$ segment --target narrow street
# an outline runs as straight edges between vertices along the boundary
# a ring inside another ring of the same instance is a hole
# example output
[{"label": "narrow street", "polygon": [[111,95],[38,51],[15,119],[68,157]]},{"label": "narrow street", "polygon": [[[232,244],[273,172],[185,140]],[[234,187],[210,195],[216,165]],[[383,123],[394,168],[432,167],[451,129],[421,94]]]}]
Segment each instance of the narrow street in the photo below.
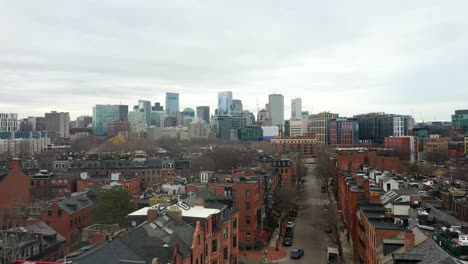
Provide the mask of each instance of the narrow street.
[{"label": "narrow street", "polygon": [[300,248],[304,250],[304,256],[300,259],[286,259],[279,262],[280,263],[296,263],[300,264],[321,263],[327,263],[327,247],[333,246],[323,228],[326,224],[327,220],[323,206],[324,204],[328,203],[328,197],[326,193],[322,193],[320,188],[321,188],[322,183],[319,178],[315,175],[314,165],[309,164],[306,179],[304,186],[303,199],[300,205],[295,227],[294,232],[294,238],[292,247],[286,248],[289,251],[294,248]]}]

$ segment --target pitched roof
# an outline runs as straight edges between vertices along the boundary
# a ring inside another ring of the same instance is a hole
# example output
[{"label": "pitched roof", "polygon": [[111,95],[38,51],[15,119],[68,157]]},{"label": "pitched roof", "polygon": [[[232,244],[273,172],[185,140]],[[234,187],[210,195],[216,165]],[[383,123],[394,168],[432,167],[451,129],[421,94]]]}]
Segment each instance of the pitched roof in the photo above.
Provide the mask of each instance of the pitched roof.
[{"label": "pitched roof", "polygon": [[430,238],[416,246],[411,250],[402,255],[423,255],[422,261],[417,264],[455,264],[457,263],[452,256],[451,256],[443,249],[432,239]]},{"label": "pitched roof", "polygon": [[77,194],[79,195],[74,195],[70,197],[64,199],[59,202],[59,206],[63,209],[69,214],[73,214],[83,209],[93,205],[93,203],[89,197],[88,198],[86,194]]},{"label": "pitched roof", "polygon": [[94,250],[88,252],[74,260],[76,264],[86,264],[105,263],[114,264],[120,263],[120,260],[135,261],[135,263],[139,263],[136,261],[142,261],[142,263],[145,263],[143,259],[132,251],[130,248],[119,239],[116,239],[104,245],[101,247],[99,247]]},{"label": "pitched roof", "polygon": [[79,256],[76,260],[78,264],[99,263],[119,263],[119,260],[143,261],[143,263],[150,263],[154,258],[158,258],[162,264],[171,262],[172,254],[174,247],[177,246],[179,251],[185,259],[191,255],[191,246],[195,228],[185,223],[178,223],[164,214],[159,216],[156,220],[149,222],[130,231],[124,237],[113,240],[113,241],[82,256]]}]

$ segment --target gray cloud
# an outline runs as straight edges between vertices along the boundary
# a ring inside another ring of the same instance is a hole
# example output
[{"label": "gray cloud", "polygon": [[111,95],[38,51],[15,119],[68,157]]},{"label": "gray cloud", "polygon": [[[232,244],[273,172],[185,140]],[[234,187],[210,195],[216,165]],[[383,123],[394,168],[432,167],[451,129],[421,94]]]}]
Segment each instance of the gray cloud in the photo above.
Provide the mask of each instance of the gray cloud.
[{"label": "gray cloud", "polygon": [[42,114],[51,110],[71,111],[72,116],[91,113],[92,105],[99,103],[122,103],[134,105],[139,98],[163,102],[165,91],[181,92],[181,106],[210,105],[215,108],[217,91],[232,90],[235,97],[243,100],[245,107],[256,112],[258,98],[261,109],[267,99],[267,94],[275,92],[284,94],[286,107],[294,97],[302,97],[305,109],[315,112],[329,110],[346,115],[374,111],[405,113],[423,113],[426,119],[436,117],[447,121],[454,109],[467,107],[465,98],[468,91],[466,70],[468,61],[468,18],[465,13],[468,7],[466,1],[290,1],[97,1],[3,1],[0,10],[0,111],[18,112],[21,116]]}]

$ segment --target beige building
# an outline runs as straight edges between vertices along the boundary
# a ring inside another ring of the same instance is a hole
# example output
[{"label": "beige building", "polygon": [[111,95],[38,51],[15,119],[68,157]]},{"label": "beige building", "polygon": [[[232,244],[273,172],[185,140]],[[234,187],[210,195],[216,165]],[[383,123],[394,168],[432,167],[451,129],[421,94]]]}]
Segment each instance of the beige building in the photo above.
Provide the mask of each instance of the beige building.
[{"label": "beige building", "polygon": [[307,124],[307,120],[303,119],[300,116],[299,118],[295,118],[290,120],[290,136],[294,137],[295,136],[302,136],[306,133],[308,132]]},{"label": "beige building", "polygon": [[466,136],[464,137],[465,155],[467,155],[468,153],[468,136]]},{"label": "beige building", "polygon": [[316,135],[316,138],[319,144],[327,144],[327,129],[328,121],[331,119],[337,118],[339,114],[327,112],[320,112],[322,113],[314,114],[310,115],[309,118],[307,126],[308,133],[312,133]]},{"label": "beige building", "polygon": [[20,155],[20,154],[25,155],[31,155],[41,153],[51,143],[50,138],[28,138],[24,139],[0,139],[0,154],[7,154],[14,157]]}]

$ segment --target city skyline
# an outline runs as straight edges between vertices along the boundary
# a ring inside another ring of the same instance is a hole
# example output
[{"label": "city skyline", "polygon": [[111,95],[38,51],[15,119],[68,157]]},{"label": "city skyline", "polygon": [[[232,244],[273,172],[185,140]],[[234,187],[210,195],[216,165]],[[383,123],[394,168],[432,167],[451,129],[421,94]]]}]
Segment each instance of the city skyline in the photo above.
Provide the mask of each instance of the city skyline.
[{"label": "city skyline", "polygon": [[164,102],[164,92],[171,91],[180,94],[180,108],[208,105],[213,112],[217,104],[216,92],[230,90],[243,104],[243,108],[257,113],[257,99],[260,106],[268,102],[268,94],[281,93],[285,98],[285,118],[290,116],[290,99],[302,97],[303,109],[315,113],[323,111],[337,112],[344,116],[373,112],[383,112],[413,115],[416,120],[449,120],[454,110],[467,108],[465,100],[467,77],[464,71],[468,58],[468,40],[466,2],[451,3],[355,1],[351,3],[331,2],[317,2],[271,3],[221,2],[210,4],[201,2],[173,3],[162,6],[152,2],[141,2],[139,6],[122,2],[97,3],[67,2],[61,6],[49,1],[25,5],[17,2],[5,3],[0,11],[0,26],[5,33],[0,38],[0,86],[3,92],[0,102],[0,111],[18,113],[19,117],[41,116],[50,111],[69,112],[71,120],[82,115],[91,115],[92,107],[98,104],[122,104],[133,106],[139,99]]}]

